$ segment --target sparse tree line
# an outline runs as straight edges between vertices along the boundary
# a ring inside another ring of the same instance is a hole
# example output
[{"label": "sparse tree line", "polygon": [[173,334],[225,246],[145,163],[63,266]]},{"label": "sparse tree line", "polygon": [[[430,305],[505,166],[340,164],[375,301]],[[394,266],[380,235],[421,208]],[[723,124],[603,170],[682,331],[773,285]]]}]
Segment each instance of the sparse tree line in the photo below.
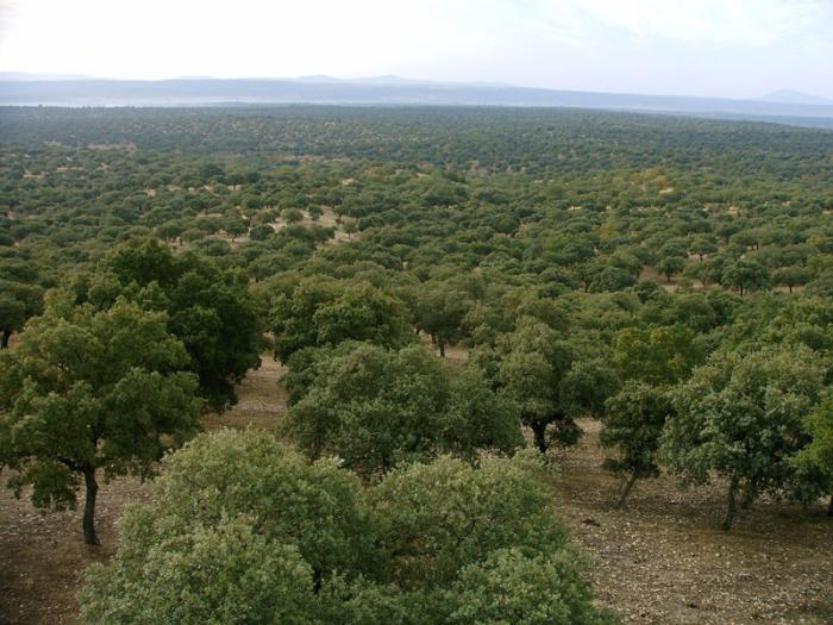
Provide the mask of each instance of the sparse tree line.
[{"label": "sparse tree line", "polygon": [[[118,555],[88,575],[81,606],[87,623],[391,623],[608,623],[614,617],[595,607],[581,564],[557,521],[544,460],[580,440],[582,419],[599,419],[607,467],[622,485],[610,504],[624,506],[638,481],[669,473],[684,487],[719,481],[726,494],[724,527],[762,496],[833,508],[833,258],[831,133],[609,114],[527,112],[510,120],[503,111],[385,111],[377,120],[356,109],[339,114],[313,107],[287,111],[100,111],[95,123],[78,110],[10,110],[0,117],[0,464],[11,487],[44,509],[74,507],[83,489],[85,542],[96,544],[95,511],[99,482],[118,476],[155,477],[154,502],[126,513]],[[237,383],[269,352],[287,367],[288,410],[275,433],[199,433],[202,413],[232,407]]]}]

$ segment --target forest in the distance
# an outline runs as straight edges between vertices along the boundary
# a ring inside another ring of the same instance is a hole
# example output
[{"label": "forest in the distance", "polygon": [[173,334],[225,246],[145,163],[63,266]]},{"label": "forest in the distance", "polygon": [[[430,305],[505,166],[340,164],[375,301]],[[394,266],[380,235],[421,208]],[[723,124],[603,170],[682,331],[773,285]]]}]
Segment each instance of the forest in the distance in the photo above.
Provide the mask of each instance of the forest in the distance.
[{"label": "forest in the distance", "polygon": [[[709,484],[722,492],[713,523],[730,532],[756,504],[784,506],[816,519],[833,512],[833,131],[760,124],[567,109],[266,106],[198,108],[0,108],[0,480],[43,510],[83,508],[78,540],[97,545],[96,507],[101,484],[126,475],[153,480],[153,497],[124,513],[116,553],[87,572],[79,589],[81,619],[89,625],[225,623],[599,625],[619,622],[616,605],[596,601],[586,554],[571,541],[552,491],[561,454],[580,443],[587,423],[598,423],[605,470],[619,486],[609,505],[626,513],[630,496],[645,482],[670,476],[679,492]],[[288,409],[272,430],[202,432],[205,415],[234,409],[240,384],[269,358],[281,362]]]}]

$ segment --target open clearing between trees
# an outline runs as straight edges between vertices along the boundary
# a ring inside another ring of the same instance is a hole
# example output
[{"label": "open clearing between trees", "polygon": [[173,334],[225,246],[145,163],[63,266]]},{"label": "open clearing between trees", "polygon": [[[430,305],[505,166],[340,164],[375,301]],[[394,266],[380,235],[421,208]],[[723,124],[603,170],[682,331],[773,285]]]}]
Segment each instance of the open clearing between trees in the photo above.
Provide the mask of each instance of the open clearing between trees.
[{"label": "open clearing between trees", "polygon": [[[598,444],[598,423],[587,420],[580,422],[587,434],[576,448],[553,452],[559,472],[553,477],[554,493],[573,537],[593,563],[594,586],[601,602],[619,611],[625,623],[644,625],[755,625],[759,624],[828,625],[833,622],[833,519],[823,516],[821,505],[809,515],[796,506],[762,501],[740,516],[734,530],[725,534],[719,527],[725,496],[720,486],[678,492],[671,478],[638,482],[630,498],[627,511],[612,508],[619,483],[599,468],[604,454]],[[0,625],[77,625],[76,594],[79,574],[87,564],[108,558],[116,548],[116,521],[127,504],[148,499],[148,488],[134,479],[122,479],[102,487],[99,500],[99,531],[103,546],[95,548],[84,546],[80,532],[80,511],[44,515],[35,510],[26,498],[17,501],[5,487],[0,491]],[[276,383],[284,369],[265,354],[261,368],[251,372],[239,389],[239,404],[223,415],[206,418],[206,427],[274,428],[285,408],[286,392]]]}]

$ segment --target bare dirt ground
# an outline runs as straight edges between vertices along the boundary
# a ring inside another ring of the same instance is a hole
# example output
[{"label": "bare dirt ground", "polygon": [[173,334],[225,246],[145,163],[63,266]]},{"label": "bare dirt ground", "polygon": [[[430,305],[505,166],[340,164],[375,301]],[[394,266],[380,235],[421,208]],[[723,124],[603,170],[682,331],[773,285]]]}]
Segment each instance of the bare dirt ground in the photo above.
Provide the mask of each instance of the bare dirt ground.
[{"label": "bare dirt ground", "polygon": [[763,501],[743,513],[729,534],[719,529],[725,496],[719,485],[684,491],[678,490],[673,479],[666,477],[638,482],[631,494],[627,510],[616,510],[613,506],[620,485],[598,468],[605,454],[598,443],[598,422],[582,421],[586,435],[575,449],[557,453],[561,474],[556,480],[564,516],[575,540],[595,564],[595,587],[600,601],[621,613],[623,622],[642,625],[738,625],[779,624],[833,625],[833,520],[823,515],[822,505],[808,513],[799,507]]},{"label": "bare dirt ground", "polygon": [[76,594],[81,572],[88,564],[106,560],[114,551],[116,544],[115,523],[127,503],[148,499],[147,488],[134,479],[119,479],[100,487],[97,509],[97,527],[102,547],[88,547],[82,540],[80,511],[43,514],[32,507],[27,499],[16,500],[5,487],[7,472],[3,472],[0,479],[3,483],[0,492],[0,625],[73,625],[78,624]]},{"label": "bare dirt ground", "polygon": [[274,431],[280,422],[280,418],[286,409],[287,391],[277,382],[286,372],[286,368],[274,360],[271,354],[263,354],[259,368],[250,371],[241,385],[237,389],[238,403],[231,409],[221,414],[210,414],[203,419],[203,425],[208,430],[224,427],[229,427],[243,429],[251,427]]},{"label": "bare dirt ground", "polygon": [[[619,483],[599,469],[603,453],[598,444],[598,423],[583,421],[586,435],[575,449],[553,452],[559,475],[554,479],[560,510],[576,542],[593,564],[593,577],[600,602],[617,610],[627,625],[833,625],[833,521],[817,510],[810,514],[792,506],[764,501],[742,515],[731,533],[719,529],[724,496],[719,486],[679,492],[669,477],[636,484],[627,511],[612,508]],[[115,522],[127,503],[148,499],[148,488],[133,479],[120,479],[101,487],[98,524],[103,546],[94,548],[82,545],[79,512],[41,515],[26,500],[16,501],[5,488],[0,490],[0,625],[79,625],[75,595],[81,571],[90,563],[108,559],[116,544]],[[276,382],[284,370],[267,355],[260,369],[253,371],[239,389],[240,401],[232,410],[205,418],[207,430],[221,426],[275,429],[285,408],[286,393]],[[463,359],[457,349],[448,355]]]}]

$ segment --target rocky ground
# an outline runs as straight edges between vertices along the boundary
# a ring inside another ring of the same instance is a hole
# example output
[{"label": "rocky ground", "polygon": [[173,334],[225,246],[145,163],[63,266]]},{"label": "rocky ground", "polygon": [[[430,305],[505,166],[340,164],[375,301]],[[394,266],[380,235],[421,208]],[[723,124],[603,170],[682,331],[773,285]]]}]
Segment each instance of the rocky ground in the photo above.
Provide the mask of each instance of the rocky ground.
[{"label": "rocky ground", "polygon": [[[582,424],[587,433],[577,448],[555,454],[556,475],[553,479],[562,515],[591,564],[599,601],[621,613],[624,623],[639,625],[833,625],[833,519],[823,516],[821,507],[808,513],[796,507],[764,501],[740,516],[736,528],[727,534],[719,528],[724,497],[720,485],[679,492],[671,479],[663,478],[636,484],[627,510],[615,510],[612,505],[619,483],[599,469],[603,455],[598,443],[597,424],[588,420]],[[34,510],[26,500],[16,500],[7,489],[0,490],[0,625],[78,625],[76,591],[82,569],[91,563],[108,559],[116,544],[116,521],[126,505],[149,498],[147,487],[132,479],[120,479],[102,487],[99,499],[99,530],[103,547],[86,547],[81,540],[79,512],[44,515]],[[285,408],[285,392],[276,384],[282,369],[266,357],[261,368],[250,375],[240,389],[241,401],[233,410],[205,421],[208,428],[221,426],[274,428]]]},{"label": "rocky ground", "polygon": [[720,484],[681,492],[670,477],[636,483],[626,510],[613,509],[619,484],[598,468],[604,456],[598,442],[598,423],[588,421],[581,423],[587,434],[579,446],[559,455],[560,475],[556,478],[562,510],[574,538],[593,561],[595,585],[600,601],[619,611],[625,623],[644,625],[733,625],[784,624],[833,625],[833,519],[825,516],[822,505],[812,511],[773,502],[761,502],[741,515],[732,531],[726,533],[720,527],[725,497]]}]

